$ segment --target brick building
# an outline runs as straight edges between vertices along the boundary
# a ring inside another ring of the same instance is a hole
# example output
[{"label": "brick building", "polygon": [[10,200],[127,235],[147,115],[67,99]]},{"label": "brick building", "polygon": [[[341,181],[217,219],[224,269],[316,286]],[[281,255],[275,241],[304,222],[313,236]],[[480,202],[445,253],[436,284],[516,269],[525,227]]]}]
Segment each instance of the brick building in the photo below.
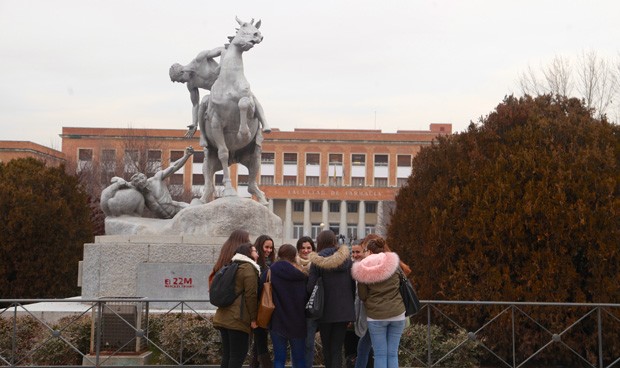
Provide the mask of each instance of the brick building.
[{"label": "brick building", "polygon": [[63,153],[59,151],[28,141],[10,141],[4,140],[0,142],[0,162],[7,162],[14,159],[31,157],[43,161],[50,166],[57,166],[65,162],[65,157]]},{"label": "brick building", "polygon": [[[428,146],[437,135],[451,134],[452,124],[431,124],[428,131],[398,131],[394,133],[383,133],[379,130],[299,129],[292,131],[274,131],[264,137],[259,185],[269,199],[269,208],[283,220],[284,239],[296,239],[303,235],[315,237],[322,228],[329,228],[349,238],[360,238],[371,232],[384,233],[388,215],[398,189],[405,183],[411,172],[411,160],[423,146]],[[85,128],[64,127],[62,134],[62,149],[69,162],[75,164],[77,170],[100,168],[98,177],[102,186],[108,185],[110,177],[121,168],[126,179],[136,170],[129,162],[145,158],[144,171],[151,174],[181,157],[186,146],[199,147],[197,134],[191,139],[184,138],[185,130]],[[198,150],[184,168],[170,178],[169,187],[172,193],[191,192],[194,198],[200,196],[204,182],[202,171],[203,152]],[[240,196],[250,197],[247,191],[247,169],[241,165],[232,165],[231,179]],[[216,176],[216,191],[222,180],[221,171]]]}]

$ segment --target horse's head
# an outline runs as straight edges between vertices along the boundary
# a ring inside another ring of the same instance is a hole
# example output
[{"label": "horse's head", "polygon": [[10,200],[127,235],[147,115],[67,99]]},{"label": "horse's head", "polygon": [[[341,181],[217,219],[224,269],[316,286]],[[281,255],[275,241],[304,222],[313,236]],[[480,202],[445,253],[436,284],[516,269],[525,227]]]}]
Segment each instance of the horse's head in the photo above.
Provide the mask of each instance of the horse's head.
[{"label": "horse's head", "polygon": [[237,34],[233,37],[229,37],[231,44],[238,47],[244,51],[248,51],[250,49],[255,45],[259,43],[263,40],[263,36],[259,30],[261,23],[260,19],[255,25],[253,19],[249,22],[244,22],[240,20],[236,16],[236,20],[240,26],[237,30]]}]

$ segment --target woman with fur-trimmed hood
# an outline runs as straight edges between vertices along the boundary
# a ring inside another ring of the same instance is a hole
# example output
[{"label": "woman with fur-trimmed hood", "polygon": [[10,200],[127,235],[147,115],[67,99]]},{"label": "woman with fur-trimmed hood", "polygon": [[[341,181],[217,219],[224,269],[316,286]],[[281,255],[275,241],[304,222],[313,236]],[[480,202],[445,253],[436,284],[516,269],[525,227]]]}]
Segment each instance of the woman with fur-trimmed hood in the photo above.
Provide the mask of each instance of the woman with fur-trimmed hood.
[{"label": "woman with fur-trimmed hood", "polygon": [[396,253],[387,251],[388,247],[383,238],[371,239],[366,245],[367,250],[371,253],[362,260],[353,264],[352,269],[352,276],[358,283],[358,296],[363,302],[366,309],[368,324],[368,328],[374,352],[374,368],[398,368],[398,349],[401,336],[405,326],[405,307],[399,289],[400,260]]},{"label": "woman with fur-trimmed hood", "polygon": [[355,283],[351,276],[351,269],[352,263],[349,253],[349,248],[345,245],[339,247],[335,233],[329,229],[319,233],[317,237],[317,253],[310,253],[308,258],[311,262],[307,291],[310,295],[318,277],[322,277],[324,288],[324,299],[323,316],[317,320],[318,327],[323,349],[324,364],[326,368],[342,368],[342,356],[347,324],[355,320],[354,300],[355,296]]}]

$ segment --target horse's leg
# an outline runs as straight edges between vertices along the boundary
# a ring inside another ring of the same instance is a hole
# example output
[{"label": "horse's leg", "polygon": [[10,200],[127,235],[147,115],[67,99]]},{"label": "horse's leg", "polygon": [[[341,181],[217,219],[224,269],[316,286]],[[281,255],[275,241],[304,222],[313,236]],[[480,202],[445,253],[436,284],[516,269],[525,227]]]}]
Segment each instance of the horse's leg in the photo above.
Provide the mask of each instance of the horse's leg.
[{"label": "horse's leg", "polygon": [[261,153],[261,146],[257,145],[252,153],[246,155],[241,161],[242,164],[248,168],[248,192],[256,197],[259,203],[266,205],[269,203],[263,191],[260,190],[257,184],[257,179],[260,167]]},{"label": "horse's leg", "polygon": [[210,135],[211,139],[217,147],[218,158],[223,172],[223,178],[224,190],[221,196],[236,196],[237,194],[231,183],[229,165],[228,167],[229,157],[229,150],[226,144],[223,129],[220,124],[212,124],[210,127]]},{"label": "horse's leg", "polygon": [[221,165],[218,157],[214,149],[210,150],[206,146],[204,150],[205,156],[203,163],[203,173],[205,181],[204,188],[204,192],[200,200],[201,202],[206,203],[212,201],[215,190],[214,176],[217,171],[221,169]]},{"label": "horse's leg", "polygon": [[240,113],[240,124],[238,134],[238,141],[249,141],[250,137],[250,132],[249,128],[248,123],[250,119],[254,118],[255,106],[253,98],[249,97],[244,97],[239,100],[238,106]]}]

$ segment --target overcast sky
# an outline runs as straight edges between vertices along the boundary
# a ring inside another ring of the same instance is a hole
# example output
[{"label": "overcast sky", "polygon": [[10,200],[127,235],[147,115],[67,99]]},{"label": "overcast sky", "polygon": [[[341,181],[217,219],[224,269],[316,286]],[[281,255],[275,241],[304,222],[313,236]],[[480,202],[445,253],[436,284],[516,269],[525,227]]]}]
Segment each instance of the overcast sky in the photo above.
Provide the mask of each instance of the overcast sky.
[{"label": "overcast sky", "polygon": [[462,131],[468,124],[493,110],[507,94],[519,94],[518,75],[528,67],[549,63],[557,55],[573,57],[592,49],[601,56],[615,58],[620,50],[620,1],[469,0],[451,1],[399,0],[225,1],[89,0],[0,0],[0,140],[29,140],[59,149],[61,127],[119,127],[184,129],[191,120],[191,105],[185,85],[170,82],[167,69],[175,62],[186,64],[201,51],[223,45],[236,27],[235,17],[262,20],[263,42],[244,54],[245,72],[254,93],[261,102],[271,126],[283,130],[303,128],[381,129],[389,133],[399,129],[427,130],[430,123],[453,123],[453,131]]}]

